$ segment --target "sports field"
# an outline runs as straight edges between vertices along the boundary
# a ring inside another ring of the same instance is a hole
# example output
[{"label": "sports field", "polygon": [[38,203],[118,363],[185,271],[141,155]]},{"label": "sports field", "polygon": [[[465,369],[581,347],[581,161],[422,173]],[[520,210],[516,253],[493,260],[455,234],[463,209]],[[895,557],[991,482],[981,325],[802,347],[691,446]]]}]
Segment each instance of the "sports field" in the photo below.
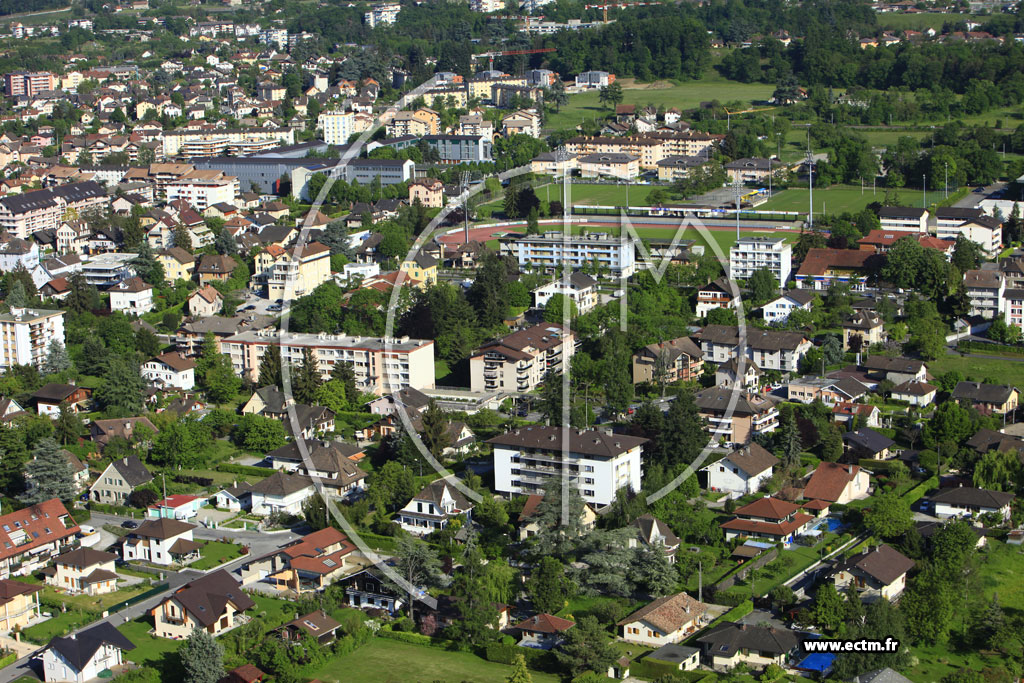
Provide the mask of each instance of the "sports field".
[{"label": "sports field", "polygon": [[[739,102],[744,109],[756,105],[767,107],[766,102],[775,90],[775,85],[758,83],[749,84],[730,81],[711,71],[698,81],[678,83],[663,81],[647,84],[634,83],[631,79],[622,79],[624,104],[648,105],[674,107],[683,110],[697,107],[702,101]],[[602,119],[611,112],[611,108],[601,104],[596,91],[570,95],[568,104],[562,107],[560,111],[549,115],[545,127],[552,130],[573,128],[588,119]]]},{"label": "sports field", "polygon": [[[814,188],[814,214],[837,214],[845,212],[859,212],[872,202],[882,200],[886,189],[878,187],[873,194],[870,184],[866,184],[863,190],[858,186],[838,185],[827,188]],[[807,213],[809,206],[809,190],[805,188],[791,188],[777,193],[769,200],[756,208],[764,210],[793,211]],[[900,189],[898,193],[900,206],[922,206],[922,191],[913,189]],[[931,203],[943,197],[941,192],[929,192],[926,199]]]}]

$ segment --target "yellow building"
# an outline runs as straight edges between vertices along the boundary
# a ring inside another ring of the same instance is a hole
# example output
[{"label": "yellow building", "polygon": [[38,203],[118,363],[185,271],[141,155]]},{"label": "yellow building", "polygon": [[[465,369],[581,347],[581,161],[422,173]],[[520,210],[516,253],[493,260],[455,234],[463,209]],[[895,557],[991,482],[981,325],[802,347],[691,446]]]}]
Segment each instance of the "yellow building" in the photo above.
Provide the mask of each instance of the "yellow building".
[{"label": "yellow building", "polygon": [[6,632],[18,627],[24,628],[28,625],[31,618],[39,616],[39,601],[38,594],[43,587],[8,579],[0,580],[0,630]]},{"label": "yellow building", "polygon": [[265,286],[269,299],[298,297],[307,294],[331,277],[329,247],[320,243],[314,242],[298,249],[285,249],[276,244],[268,246],[258,253],[255,258],[256,271],[252,279],[252,287]]},{"label": "yellow building", "polygon": [[419,254],[412,259],[404,261],[401,265],[401,270],[408,277],[419,282],[419,285],[413,285],[423,290],[437,283],[437,259],[431,256],[424,254]]},{"label": "yellow building", "polygon": [[172,247],[157,253],[156,259],[163,266],[165,280],[172,283],[178,280],[191,280],[195,266],[195,260],[192,254],[179,247]]},{"label": "yellow building", "polygon": [[186,639],[195,628],[203,629],[215,636],[236,626],[236,615],[255,606],[254,602],[242,589],[241,585],[224,570],[219,570],[188,583],[151,610],[154,621],[154,634],[158,637],[177,639]]},{"label": "yellow building", "polygon": [[424,106],[414,111],[400,111],[395,114],[391,121],[387,123],[386,128],[388,137],[398,137],[408,135],[418,136],[439,134],[440,124],[440,115],[435,111]]}]

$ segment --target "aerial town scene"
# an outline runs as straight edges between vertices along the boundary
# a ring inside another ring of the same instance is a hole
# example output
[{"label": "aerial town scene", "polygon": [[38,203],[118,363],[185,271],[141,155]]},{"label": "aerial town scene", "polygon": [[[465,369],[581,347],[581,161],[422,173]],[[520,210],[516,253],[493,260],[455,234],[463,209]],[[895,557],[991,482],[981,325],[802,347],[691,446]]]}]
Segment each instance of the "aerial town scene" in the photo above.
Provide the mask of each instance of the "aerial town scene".
[{"label": "aerial town scene", "polygon": [[58,0],[0,1],[0,683],[786,683],[1018,683],[1024,680],[1024,19],[1017,0]]}]

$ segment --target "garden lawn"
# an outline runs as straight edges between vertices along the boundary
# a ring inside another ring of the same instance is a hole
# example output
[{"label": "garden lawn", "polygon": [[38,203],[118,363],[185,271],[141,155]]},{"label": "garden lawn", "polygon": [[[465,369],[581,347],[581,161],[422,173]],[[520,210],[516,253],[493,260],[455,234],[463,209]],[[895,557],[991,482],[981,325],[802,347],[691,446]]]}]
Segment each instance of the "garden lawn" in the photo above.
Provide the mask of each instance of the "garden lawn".
[{"label": "garden lawn", "polygon": [[1024,358],[1009,360],[997,358],[990,358],[948,354],[938,359],[927,363],[929,372],[936,376],[951,371],[958,371],[967,379],[979,381],[988,378],[998,378],[1001,383],[1006,383],[1016,386],[1024,385]]},{"label": "garden lawn", "polygon": [[[111,606],[150,590],[151,586],[144,583],[120,589],[103,595],[93,596],[82,594],[71,595],[60,593],[52,586],[44,585],[40,598],[53,604],[65,603],[69,609],[82,609],[94,612],[102,612]],[[147,578],[156,578],[151,573]]]},{"label": "garden lawn", "polygon": [[[870,184],[866,184],[863,193],[859,186],[847,185],[837,185],[826,188],[814,187],[814,215],[831,214],[839,214],[845,212],[859,212],[872,202],[882,202],[886,189],[879,187],[873,194]],[[808,209],[809,193],[808,188],[790,188],[776,193],[771,199],[757,207],[759,210],[790,211],[806,213]],[[897,191],[901,206],[917,207],[922,205],[922,194],[920,190],[904,188]],[[942,192],[928,192],[927,201],[932,202],[942,198]]]},{"label": "garden lawn", "polygon": [[[624,104],[663,106],[667,108],[675,107],[681,110],[696,108],[702,101],[740,102],[745,109],[758,103],[768,109],[765,104],[775,90],[775,85],[756,83],[748,84],[727,80],[712,69],[699,80],[676,84],[666,81],[647,84],[634,83],[631,79],[623,79],[619,81],[623,88]],[[583,93],[570,95],[568,104],[562,107],[559,112],[549,114],[545,128],[553,130],[573,128],[585,120],[602,119],[613,112],[612,108],[601,105],[597,90]]]},{"label": "garden lawn", "polygon": [[43,610],[55,614],[52,618],[27,628],[22,633],[23,639],[29,642],[42,645],[48,643],[53,637],[65,635],[71,631],[92,621],[98,617],[98,613],[73,609],[61,614],[58,609],[48,607]]},{"label": "garden lawn", "polygon": [[[326,682],[357,681],[369,683],[429,683],[433,681],[459,681],[463,683],[489,683],[505,680],[512,672],[512,666],[490,662],[468,652],[455,652],[379,638],[374,638],[351,654],[333,659],[313,673],[312,677]],[[532,680],[536,683],[559,683],[560,677],[531,670]]]},{"label": "garden lawn", "polygon": [[209,541],[200,550],[201,558],[189,565],[190,568],[202,571],[207,570],[242,556],[241,546],[237,544],[218,541]]}]

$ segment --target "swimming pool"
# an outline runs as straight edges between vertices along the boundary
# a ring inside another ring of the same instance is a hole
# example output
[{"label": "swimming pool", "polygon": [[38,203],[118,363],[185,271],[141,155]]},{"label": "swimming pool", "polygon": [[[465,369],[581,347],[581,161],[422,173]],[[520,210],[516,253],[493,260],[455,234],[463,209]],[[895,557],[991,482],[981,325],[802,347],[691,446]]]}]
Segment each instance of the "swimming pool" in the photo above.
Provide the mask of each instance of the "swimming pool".
[{"label": "swimming pool", "polygon": [[812,672],[818,672],[826,675],[832,668],[836,659],[836,655],[831,653],[811,653],[798,663],[794,668],[801,671]]}]

